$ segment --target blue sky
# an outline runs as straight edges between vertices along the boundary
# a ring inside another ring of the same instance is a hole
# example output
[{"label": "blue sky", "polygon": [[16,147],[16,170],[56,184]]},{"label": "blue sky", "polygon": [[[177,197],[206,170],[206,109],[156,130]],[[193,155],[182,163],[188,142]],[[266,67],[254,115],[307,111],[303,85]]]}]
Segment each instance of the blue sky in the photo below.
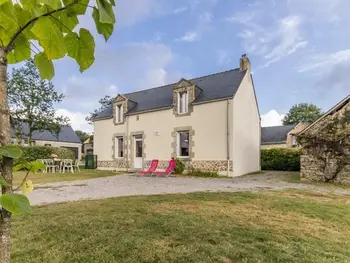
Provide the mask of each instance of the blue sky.
[{"label": "blue sky", "polygon": [[258,101],[264,126],[280,124],[281,116],[287,112],[292,105],[303,102],[311,102],[326,110],[350,93],[350,17],[348,13],[350,9],[350,1],[346,0],[176,0],[117,0],[116,11],[117,23],[114,33],[107,43],[97,34],[92,20],[87,16],[80,18],[81,26],[88,28],[96,37],[96,61],[90,69],[81,74],[75,62],[69,58],[55,62],[56,75],[53,81],[56,89],[66,95],[65,101],[57,107],[58,113],[71,117],[73,128],[92,132],[92,128],[84,122],[84,117],[98,105],[97,101],[105,95],[115,96],[119,93],[125,93],[178,81],[182,77],[191,78],[227,70],[238,67],[240,55],[247,53],[252,63],[252,69]]}]

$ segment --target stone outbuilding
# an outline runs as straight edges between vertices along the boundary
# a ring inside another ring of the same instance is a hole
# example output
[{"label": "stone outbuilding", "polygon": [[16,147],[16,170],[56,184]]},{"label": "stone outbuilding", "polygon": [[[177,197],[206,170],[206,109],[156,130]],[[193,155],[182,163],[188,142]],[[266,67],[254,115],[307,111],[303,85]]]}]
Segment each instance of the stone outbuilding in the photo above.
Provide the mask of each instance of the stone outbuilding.
[{"label": "stone outbuilding", "polygon": [[301,177],[309,180],[323,182],[330,182],[346,184],[350,184],[350,95],[349,95],[308,127],[299,133],[298,139],[303,148],[303,153],[301,157]]}]

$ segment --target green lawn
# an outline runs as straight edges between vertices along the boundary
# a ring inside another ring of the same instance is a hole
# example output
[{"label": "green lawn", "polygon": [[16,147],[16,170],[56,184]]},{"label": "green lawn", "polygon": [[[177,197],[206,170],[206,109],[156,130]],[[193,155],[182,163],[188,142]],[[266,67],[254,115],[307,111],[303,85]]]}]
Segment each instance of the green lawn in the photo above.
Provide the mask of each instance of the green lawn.
[{"label": "green lawn", "polygon": [[[52,182],[69,181],[88,179],[97,178],[116,175],[119,172],[109,171],[93,170],[81,169],[81,171],[79,172],[71,173],[65,172],[67,173],[44,173],[30,174],[29,179],[35,184],[50,183]],[[13,184],[15,185],[19,185],[22,181],[25,175],[25,172],[15,172],[14,175]]]},{"label": "green lawn", "polygon": [[199,262],[203,263],[212,262],[230,263],[235,262],[278,262],[341,263],[350,262],[350,203],[349,198],[330,195],[325,195],[293,190],[253,193],[201,193],[181,195],[146,196],[117,198],[95,201],[85,201],[33,208],[33,214],[29,216],[14,216],[13,229],[13,262],[36,262],[93,263],[116,262],[171,262],[182,263]]}]

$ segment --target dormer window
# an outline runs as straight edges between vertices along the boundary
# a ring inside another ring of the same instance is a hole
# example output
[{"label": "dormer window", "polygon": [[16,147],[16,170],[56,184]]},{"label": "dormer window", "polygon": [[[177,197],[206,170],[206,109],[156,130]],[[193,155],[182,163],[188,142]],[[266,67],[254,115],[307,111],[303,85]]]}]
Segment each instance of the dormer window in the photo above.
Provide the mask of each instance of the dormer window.
[{"label": "dormer window", "polygon": [[122,123],[124,121],[123,116],[124,118],[123,113],[123,106],[124,105],[120,104],[116,106],[116,117],[117,123]]},{"label": "dormer window", "polygon": [[179,92],[178,95],[178,113],[180,114],[184,114],[188,112],[188,92],[186,91],[182,92]]}]

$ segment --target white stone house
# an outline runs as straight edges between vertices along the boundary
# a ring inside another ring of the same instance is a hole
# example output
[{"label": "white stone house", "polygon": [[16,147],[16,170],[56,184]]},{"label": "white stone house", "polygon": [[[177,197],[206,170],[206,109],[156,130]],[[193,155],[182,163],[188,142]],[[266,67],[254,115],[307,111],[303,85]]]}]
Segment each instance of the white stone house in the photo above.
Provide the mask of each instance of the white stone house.
[{"label": "white stone house", "polygon": [[175,83],[163,86],[116,96],[115,100],[112,106],[98,115],[94,121],[94,147],[93,152],[98,156],[98,169],[129,170],[141,169],[147,167],[152,159],[159,159],[159,169],[165,169],[170,159],[175,158],[183,160],[186,164],[187,168],[191,167],[205,171],[215,171],[222,175],[238,176],[260,170],[260,135],[261,131],[260,118],[251,72],[249,60],[244,54],[240,61],[240,68],[192,79],[182,79]]}]

